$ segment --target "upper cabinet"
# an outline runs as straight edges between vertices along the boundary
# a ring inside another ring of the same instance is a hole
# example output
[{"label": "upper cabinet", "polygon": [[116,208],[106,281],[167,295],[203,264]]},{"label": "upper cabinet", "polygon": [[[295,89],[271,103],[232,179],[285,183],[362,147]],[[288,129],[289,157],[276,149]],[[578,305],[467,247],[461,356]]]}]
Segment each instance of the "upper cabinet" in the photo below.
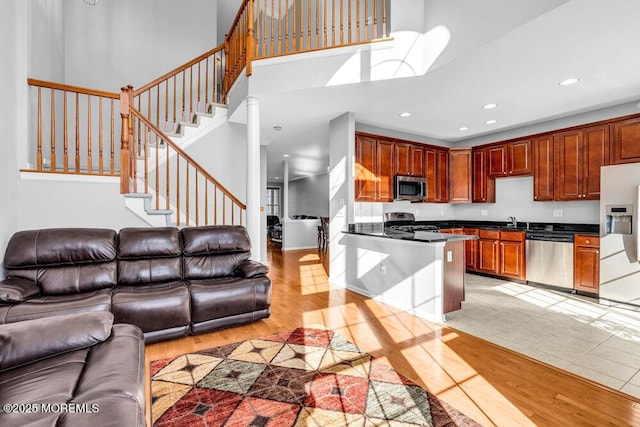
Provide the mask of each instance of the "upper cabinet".
[{"label": "upper cabinet", "polygon": [[495,181],[493,178],[489,178],[487,169],[488,163],[487,157],[488,149],[486,148],[472,149],[472,202],[477,203],[495,203]]},{"label": "upper cabinet", "polygon": [[515,176],[528,175],[532,174],[532,170],[531,139],[522,140],[499,144],[487,147],[488,165],[488,171],[489,177],[494,178],[509,176]]},{"label": "upper cabinet", "polygon": [[534,196],[534,201],[550,201],[554,200],[554,139],[553,135],[540,136],[533,140],[533,174]]},{"label": "upper cabinet", "polygon": [[361,202],[388,202],[393,201],[394,150],[393,142],[381,139],[378,139],[356,133],[355,144],[355,200]]},{"label": "upper cabinet", "polygon": [[397,142],[394,144],[395,156],[395,172],[397,175],[420,176],[424,176],[424,170],[423,149],[421,145],[401,142]]},{"label": "upper cabinet", "polygon": [[600,200],[600,167],[609,164],[609,125],[601,125],[559,133],[555,135],[555,143],[557,155],[557,173],[555,181],[555,200]]},{"label": "upper cabinet", "polygon": [[640,162],[640,117],[619,121],[612,124],[611,159],[611,164],[616,164]]},{"label": "upper cabinet", "polygon": [[424,201],[436,203],[448,203],[449,199],[449,187],[448,174],[449,158],[447,149],[440,149],[433,147],[424,148],[424,167],[427,184],[427,195]]},{"label": "upper cabinet", "polygon": [[468,148],[456,148],[449,150],[449,186],[450,188],[449,203],[472,203],[471,190],[472,149]]}]

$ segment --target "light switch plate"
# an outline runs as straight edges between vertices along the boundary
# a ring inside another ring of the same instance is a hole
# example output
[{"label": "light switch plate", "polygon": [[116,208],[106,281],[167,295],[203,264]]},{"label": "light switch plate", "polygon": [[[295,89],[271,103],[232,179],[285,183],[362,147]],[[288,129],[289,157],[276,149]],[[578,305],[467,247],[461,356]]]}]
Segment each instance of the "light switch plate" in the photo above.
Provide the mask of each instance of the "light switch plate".
[{"label": "light switch plate", "polygon": [[481,209],[480,214],[482,216],[488,216],[488,210],[486,209]]}]

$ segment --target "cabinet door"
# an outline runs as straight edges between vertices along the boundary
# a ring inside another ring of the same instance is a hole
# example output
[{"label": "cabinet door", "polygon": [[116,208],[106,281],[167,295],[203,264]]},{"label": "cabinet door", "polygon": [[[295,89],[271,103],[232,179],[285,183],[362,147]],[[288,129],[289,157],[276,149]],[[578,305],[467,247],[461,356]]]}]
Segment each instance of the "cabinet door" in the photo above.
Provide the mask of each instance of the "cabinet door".
[{"label": "cabinet door", "polygon": [[449,169],[449,154],[448,150],[437,150],[436,153],[436,201],[440,203],[448,203],[450,195],[449,188],[449,177],[448,173]]},{"label": "cabinet door", "polygon": [[415,145],[411,145],[410,151],[411,163],[411,175],[418,176],[424,176],[424,158],[423,154],[424,152],[422,147]]},{"label": "cabinet door", "polygon": [[471,149],[451,149],[449,152],[449,164],[450,168],[449,173],[450,194],[449,203],[471,203]]},{"label": "cabinet door", "polygon": [[499,241],[492,239],[480,239],[478,242],[478,260],[477,267],[479,271],[491,274],[498,274],[499,258]]},{"label": "cabinet door", "polygon": [[625,163],[640,162],[640,118],[634,118],[613,123],[612,128],[613,136],[611,151],[611,164],[620,164]]},{"label": "cabinet door", "polygon": [[376,169],[378,182],[376,202],[393,202],[393,196],[394,156],[394,144],[392,141],[382,140],[378,140],[376,147]]},{"label": "cabinet door", "polygon": [[513,176],[528,175],[532,175],[532,158],[531,139],[526,139],[528,140],[516,141],[507,144],[508,174]]},{"label": "cabinet door", "polygon": [[533,167],[534,201],[549,201],[554,200],[554,150],[553,135],[539,137],[533,141]]},{"label": "cabinet door", "polygon": [[[470,271],[474,271],[477,269],[478,249],[478,240],[477,239],[473,240],[465,240],[465,257],[466,269]],[[478,235],[478,229],[464,229],[464,235]]]},{"label": "cabinet door", "polygon": [[525,268],[524,243],[522,242],[500,240],[500,267],[498,273],[500,275],[506,277],[518,279],[525,279]]},{"label": "cabinet door", "polygon": [[355,144],[355,201],[370,202],[376,201],[377,192],[376,155],[376,149],[377,141],[373,138],[366,137],[361,135],[356,135]]},{"label": "cabinet door", "polygon": [[487,149],[488,163],[488,167],[489,177],[495,178],[505,176],[507,175],[507,149],[505,144],[501,145],[493,146]]},{"label": "cabinet door", "polygon": [[599,293],[599,274],[600,252],[598,248],[588,247],[575,247],[574,252],[574,288],[578,290],[594,293]]},{"label": "cabinet door", "polygon": [[601,166],[609,164],[609,125],[604,125],[584,129],[583,154],[583,169],[584,173],[583,180],[583,189],[581,199],[596,200],[600,200],[600,170]]},{"label": "cabinet door", "polygon": [[583,165],[581,152],[582,148],[582,131],[578,130],[576,131],[566,132],[557,134],[555,143],[557,148],[556,152],[558,156],[557,163],[557,172],[555,184],[555,200],[581,200],[583,185]]},{"label": "cabinet door", "polygon": [[395,175],[411,175],[411,164],[410,151],[411,145],[407,143],[401,143],[397,142],[394,144],[395,166]]},{"label": "cabinet door", "polygon": [[425,148],[424,151],[424,174],[426,178],[426,182],[427,194],[423,202],[437,202],[437,190],[438,186],[437,177],[437,149]]},{"label": "cabinet door", "polygon": [[487,164],[487,148],[475,149],[472,152],[472,166],[473,170],[472,177],[472,202],[491,203],[495,202],[495,180],[488,177]]}]

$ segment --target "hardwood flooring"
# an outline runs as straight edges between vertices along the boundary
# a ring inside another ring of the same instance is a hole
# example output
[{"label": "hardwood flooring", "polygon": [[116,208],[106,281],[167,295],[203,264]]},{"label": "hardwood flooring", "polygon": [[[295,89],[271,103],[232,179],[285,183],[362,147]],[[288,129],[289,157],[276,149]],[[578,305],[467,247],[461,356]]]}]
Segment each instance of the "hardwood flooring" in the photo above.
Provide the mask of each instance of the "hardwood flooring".
[{"label": "hardwood flooring", "polygon": [[196,336],[146,346],[147,376],[147,403],[149,403],[149,362],[155,360],[269,334],[301,326],[323,324],[339,333],[376,357],[384,359],[399,371],[483,425],[512,426],[609,426],[640,425],[640,401],[620,392],[605,387],[454,329],[430,322],[355,293],[329,287],[326,274],[327,254],[321,256],[315,251],[283,251],[269,251],[269,276],[272,281],[272,314],[270,318],[250,324]]}]

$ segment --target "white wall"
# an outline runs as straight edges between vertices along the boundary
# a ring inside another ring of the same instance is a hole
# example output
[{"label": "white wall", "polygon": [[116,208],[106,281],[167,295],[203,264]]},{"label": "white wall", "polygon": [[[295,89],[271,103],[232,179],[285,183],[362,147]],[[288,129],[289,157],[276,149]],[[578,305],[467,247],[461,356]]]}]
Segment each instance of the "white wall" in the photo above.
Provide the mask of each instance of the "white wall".
[{"label": "white wall", "polygon": [[32,0],[28,2],[29,10],[30,47],[29,51],[29,76],[35,78],[57,82],[64,82],[65,76],[65,26],[64,12],[66,3],[58,0]]},{"label": "white wall", "polygon": [[[17,224],[17,230],[57,227],[98,227],[109,228],[117,230],[126,227],[144,227],[149,226],[124,206],[124,199],[119,190],[119,178],[87,178],[84,182],[77,178],[73,181],[67,182],[56,181],[56,177],[46,177],[42,179],[35,179],[31,176],[19,181],[18,190],[20,195],[17,208],[19,213]],[[66,175],[57,179],[69,179]]]},{"label": "white wall", "polygon": [[388,129],[362,123],[356,123],[356,131],[357,131],[394,138],[426,144],[445,147],[452,147],[451,143],[437,139],[419,135]]},{"label": "white wall", "polygon": [[[507,222],[507,216],[515,216],[519,222],[546,222],[569,223],[599,224],[599,201],[551,202],[533,202],[533,177],[496,178],[496,203],[479,203],[454,205],[455,219],[460,220],[482,220]],[[559,210],[563,213],[561,217],[553,217],[554,210]],[[488,211],[486,216],[481,215],[482,210]]]},{"label": "white wall", "polygon": [[315,176],[295,180],[289,182],[289,212],[290,216],[297,215],[307,215],[321,217],[329,217],[329,173]]},{"label": "white wall", "polygon": [[183,0],[178,3],[172,0],[102,0],[92,7],[80,0],[65,1],[65,14],[64,18],[66,55],[65,62],[66,76],[65,83],[110,91],[117,91],[128,84],[139,87],[211,49],[217,46],[217,0]]},{"label": "white wall", "polygon": [[[4,254],[7,242],[17,228],[18,180],[18,172],[16,166],[18,158],[17,142],[24,131],[20,129],[21,115],[25,115],[16,106],[20,106],[19,100],[24,94],[28,60],[27,53],[27,4],[22,0],[8,0],[3,3],[3,10],[0,16],[0,45],[0,56],[4,64],[8,64],[12,66],[1,66],[0,71],[0,93],[4,94],[0,98],[0,113],[3,135],[0,139],[0,181],[0,198],[2,202],[2,210],[0,214],[0,254]],[[1,269],[0,277],[4,277]]]}]

